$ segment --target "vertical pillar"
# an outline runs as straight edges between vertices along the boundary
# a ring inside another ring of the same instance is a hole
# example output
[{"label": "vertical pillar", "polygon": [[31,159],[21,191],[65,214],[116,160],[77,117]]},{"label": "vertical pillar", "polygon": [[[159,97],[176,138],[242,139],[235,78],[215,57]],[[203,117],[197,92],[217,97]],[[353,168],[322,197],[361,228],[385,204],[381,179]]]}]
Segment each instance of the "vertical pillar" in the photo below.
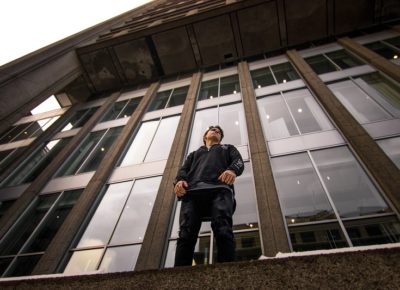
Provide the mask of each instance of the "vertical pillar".
[{"label": "vertical pillar", "polygon": [[267,256],[274,256],[279,252],[290,252],[289,244],[283,219],[277,192],[274,181],[266,143],[263,134],[262,126],[257,107],[256,99],[247,62],[241,62],[238,67],[239,71],[239,75],[248,133],[250,153],[254,179],[259,216],[263,254]]},{"label": "vertical pillar", "polygon": [[289,58],[295,66],[305,81],[323,106],[352,148],[370,172],[392,203],[395,208],[400,212],[400,171],[396,166],[377,144],[372,138],[347,110],[342,104],[304,60],[297,51],[292,50],[287,52]]},{"label": "vertical pillar", "polygon": [[400,67],[374,52],[351,39],[347,37],[338,39],[338,43],[343,46],[354,54],[357,55],[373,66],[393,79],[398,82],[400,82]]},{"label": "vertical pillar", "polygon": [[84,190],[73,208],[48,247],[45,253],[39,261],[32,274],[47,274],[54,273],[70,246],[83,221],[87,215],[98,195],[110,176],[114,169],[119,157],[126,146],[133,132],[140,122],[151,99],[159,87],[159,83],[153,83],[149,88],[138,106],[131,116],[128,122],[124,127],[120,134],[104,157],[95,173]]},{"label": "vertical pillar", "polygon": [[165,243],[168,238],[168,230],[176,194],[173,193],[173,183],[178,172],[185,158],[186,146],[190,130],[195,107],[197,94],[200,84],[202,73],[195,73],[192,77],[191,83],[183,109],[172,146],[163,175],[151,216],[148,225],[141,250],[138,259],[135,270],[158,269],[161,265]]},{"label": "vertical pillar", "polygon": [[111,95],[107,100],[96,112],[89,120],[69,142],[44,170],[28,187],[19,198],[8,210],[0,220],[0,238],[4,236],[4,235],[16,221],[25,209],[43,188],[66,159],[87,135],[96,124],[100,118],[114,101],[119,97],[119,92]]}]

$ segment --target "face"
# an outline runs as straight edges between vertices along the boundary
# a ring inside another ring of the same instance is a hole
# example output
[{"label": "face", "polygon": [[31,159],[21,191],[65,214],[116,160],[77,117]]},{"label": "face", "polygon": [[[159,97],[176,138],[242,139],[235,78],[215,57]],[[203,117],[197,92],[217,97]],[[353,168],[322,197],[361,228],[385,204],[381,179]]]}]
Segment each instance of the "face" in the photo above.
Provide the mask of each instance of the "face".
[{"label": "face", "polygon": [[221,140],[221,132],[218,128],[212,127],[214,128],[209,129],[205,136],[205,139],[212,140],[214,140],[218,142],[218,144]]}]

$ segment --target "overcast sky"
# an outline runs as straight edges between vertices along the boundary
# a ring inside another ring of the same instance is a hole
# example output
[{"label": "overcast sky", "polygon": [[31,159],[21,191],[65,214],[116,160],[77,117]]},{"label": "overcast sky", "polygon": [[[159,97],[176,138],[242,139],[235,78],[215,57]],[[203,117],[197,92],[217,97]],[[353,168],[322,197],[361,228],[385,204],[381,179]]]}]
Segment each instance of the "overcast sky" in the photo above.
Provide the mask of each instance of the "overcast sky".
[{"label": "overcast sky", "polygon": [[57,0],[0,0],[0,35],[1,39],[0,54],[0,66],[27,54],[71,35],[106,20],[123,13],[152,0],[67,0],[63,1]]}]

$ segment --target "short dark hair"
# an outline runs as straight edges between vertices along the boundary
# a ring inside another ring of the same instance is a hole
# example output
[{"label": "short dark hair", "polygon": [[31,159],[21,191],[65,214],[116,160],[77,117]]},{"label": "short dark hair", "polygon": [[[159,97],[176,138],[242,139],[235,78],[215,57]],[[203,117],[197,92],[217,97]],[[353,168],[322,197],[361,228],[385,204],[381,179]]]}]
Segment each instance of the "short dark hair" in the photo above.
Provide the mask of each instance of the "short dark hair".
[{"label": "short dark hair", "polygon": [[221,133],[221,137],[220,142],[223,139],[224,135],[224,133],[222,129],[219,125],[215,125],[217,126],[209,126],[205,132],[203,136],[203,141],[204,145],[206,145],[205,138],[205,137],[210,130],[214,128],[217,128]]}]

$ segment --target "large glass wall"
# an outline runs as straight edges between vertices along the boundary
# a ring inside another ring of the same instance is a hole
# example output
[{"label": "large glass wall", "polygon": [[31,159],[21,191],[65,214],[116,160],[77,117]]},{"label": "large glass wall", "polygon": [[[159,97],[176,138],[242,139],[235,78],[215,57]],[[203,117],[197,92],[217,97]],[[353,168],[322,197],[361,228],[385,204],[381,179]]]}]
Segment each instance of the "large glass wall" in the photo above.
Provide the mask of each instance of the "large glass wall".
[{"label": "large glass wall", "polygon": [[212,99],[228,95],[240,93],[240,89],[239,78],[237,74],[226,76],[204,81],[201,83],[200,90],[198,98],[200,100]]},{"label": "large glass wall", "polygon": [[281,83],[285,83],[291,81],[296,80],[300,78],[299,76],[293,67],[288,61],[283,63],[277,64],[253,70],[251,70],[251,75],[253,82],[254,88],[259,88],[267,86]]}]

